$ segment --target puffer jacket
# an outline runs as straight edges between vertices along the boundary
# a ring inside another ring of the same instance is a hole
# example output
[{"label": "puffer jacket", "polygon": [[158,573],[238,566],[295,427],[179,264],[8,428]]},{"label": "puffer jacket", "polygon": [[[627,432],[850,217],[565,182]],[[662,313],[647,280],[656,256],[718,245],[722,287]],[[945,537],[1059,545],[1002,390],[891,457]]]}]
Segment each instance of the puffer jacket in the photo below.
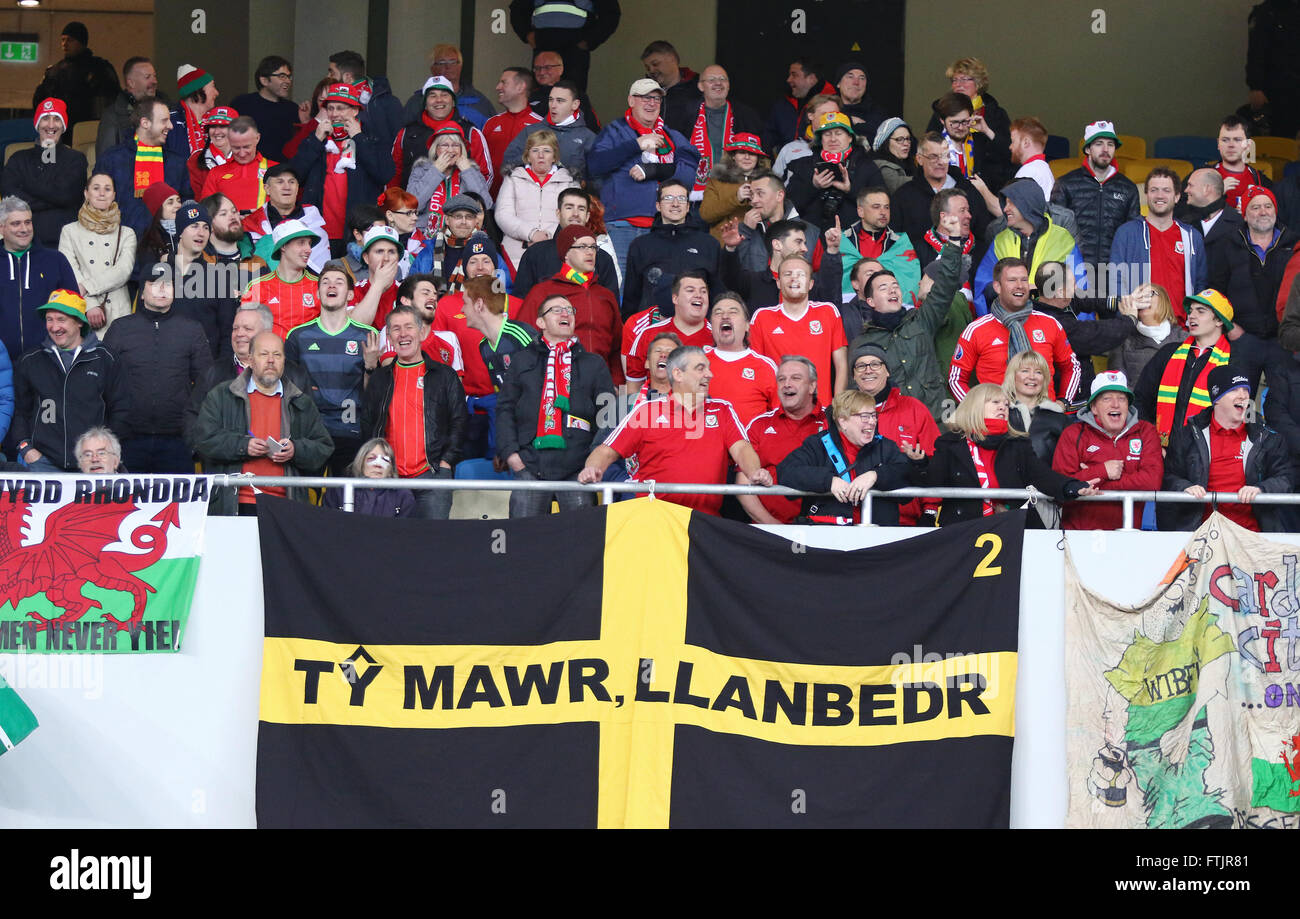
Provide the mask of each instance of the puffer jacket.
[{"label": "puffer jacket", "polygon": [[[1209,426],[1214,410],[1210,406],[1191,418],[1183,427],[1175,431],[1165,455],[1164,490],[1182,491],[1193,485],[1208,487],[1210,461]],[[1285,493],[1293,490],[1296,475],[1284,437],[1263,424],[1247,422],[1247,435],[1243,444],[1245,484],[1258,487],[1265,493]],[[1159,530],[1194,530],[1202,518],[1205,505],[1192,503],[1157,504],[1157,522]],[[1251,506],[1261,529],[1266,532],[1280,532],[1282,506],[1258,504]]]},{"label": "puffer jacket", "polygon": [[[1061,432],[1052,461],[1053,468],[1058,472],[1086,480],[1100,479],[1099,488],[1109,491],[1137,491],[1158,490],[1161,485],[1164,466],[1158,430],[1151,423],[1139,420],[1136,408],[1130,405],[1125,426],[1113,436],[1102,429],[1090,409],[1079,411],[1078,421]],[[1064,507],[1063,525],[1064,529],[1119,529],[1123,524],[1123,508],[1121,503],[1079,502]],[[1111,480],[1104,465],[1113,459],[1124,463],[1120,478]],[[1141,506],[1135,510],[1135,518],[1141,519]]]},{"label": "puffer jacket", "polygon": [[1084,260],[1093,265],[1106,262],[1109,258],[1112,240],[1116,231],[1124,222],[1141,217],[1138,186],[1117,169],[1107,180],[1099,181],[1086,163],[1085,156],[1085,164],[1057,179],[1052,191],[1051,202],[1074,211],[1076,226],[1075,238]]},{"label": "puffer jacket", "polygon": [[570,173],[560,165],[541,187],[530,178],[524,166],[518,166],[513,169],[503,182],[499,191],[494,214],[498,226],[504,235],[503,247],[513,266],[519,266],[531,232],[539,229],[550,235],[554,234],[558,226],[558,197],[563,190],[577,185]]}]

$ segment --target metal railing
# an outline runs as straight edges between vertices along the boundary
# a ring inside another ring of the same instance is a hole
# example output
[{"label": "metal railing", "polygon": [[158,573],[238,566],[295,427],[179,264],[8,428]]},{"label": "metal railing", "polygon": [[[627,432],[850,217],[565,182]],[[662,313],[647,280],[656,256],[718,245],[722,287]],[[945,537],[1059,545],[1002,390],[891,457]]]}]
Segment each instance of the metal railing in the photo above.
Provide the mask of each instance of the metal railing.
[{"label": "metal railing", "polygon": [[[354,510],[355,488],[408,489],[412,490],[589,492],[601,495],[604,503],[613,503],[615,494],[695,494],[806,497],[826,494],[800,491],[781,486],[762,487],[754,486],[657,482],[653,481],[583,484],[573,481],[437,479],[290,477],[270,477],[239,474],[217,474],[208,476],[214,486],[342,488],[344,511]],[[1051,498],[1033,488],[928,488],[908,487],[889,491],[870,491],[863,499],[860,525],[871,526],[874,501],[881,498],[909,500],[913,498],[1048,502]],[[1137,503],[1239,504],[1236,493],[1209,493],[1201,498],[1179,491],[1117,491],[1075,499],[1080,502],[1122,503],[1122,530],[1132,530],[1134,508]],[[1300,494],[1259,494],[1252,503],[1268,505],[1300,505]]]}]

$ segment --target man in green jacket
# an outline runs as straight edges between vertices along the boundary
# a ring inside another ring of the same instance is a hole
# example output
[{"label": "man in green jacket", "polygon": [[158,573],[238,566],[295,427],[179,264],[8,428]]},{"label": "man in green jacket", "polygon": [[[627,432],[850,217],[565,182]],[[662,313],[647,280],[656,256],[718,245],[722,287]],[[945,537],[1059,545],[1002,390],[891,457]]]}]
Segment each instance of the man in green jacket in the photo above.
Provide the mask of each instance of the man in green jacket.
[{"label": "man in green jacket", "polygon": [[[335,447],[313,399],[284,377],[285,362],[283,342],[274,332],[261,332],[251,342],[249,367],[227,385],[216,386],[204,400],[192,435],[207,474],[235,474],[243,472],[274,476],[315,475],[324,467]],[[209,512],[216,515],[254,515],[260,495],[286,496],[295,500],[307,500],[308,489],[266,487],[254,491],[250,486],[213,488]]]}]

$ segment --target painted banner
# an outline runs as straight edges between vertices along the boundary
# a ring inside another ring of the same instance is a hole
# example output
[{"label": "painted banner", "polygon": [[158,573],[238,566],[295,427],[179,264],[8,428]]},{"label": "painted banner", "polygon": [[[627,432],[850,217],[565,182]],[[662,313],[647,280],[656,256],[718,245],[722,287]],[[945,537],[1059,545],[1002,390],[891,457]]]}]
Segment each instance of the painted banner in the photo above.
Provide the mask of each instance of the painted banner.
[{"label": "painted banner", "polygon": [[1067,551],[1066,638],[1068,711],[1069,827],[1143,828],[1300,828],[1300,597],[1297,566],[1300,547],[1278,543],[1241,528],[1216,512],[1196,531],[1150,599],[1134,607],[1113,603],[1082,584]]},{"label": "painted banner", "polygon": [[29,735],[38,725],[37,719],[19,695],[0,676],[0,755],[6,753]]},{"label": "painted banner", "polygon": [[266,615],[256,789],[258,824],[264,827],[513,826],[652,827],[1006,827],[1009,820],[1023,511],[948,528],[884,546],[847,552],[809,547],[773,534],[651,498],[545,517],[491,521],[393,520],[334,512],[282,500],[258,503]]},{"label": "painted banner", "polygon": [[51,653],[115,653],[179,651],[190,609],[201,556],[209,496],[208,479],[194,476],[115,476],[0,478],[0,651]]}]

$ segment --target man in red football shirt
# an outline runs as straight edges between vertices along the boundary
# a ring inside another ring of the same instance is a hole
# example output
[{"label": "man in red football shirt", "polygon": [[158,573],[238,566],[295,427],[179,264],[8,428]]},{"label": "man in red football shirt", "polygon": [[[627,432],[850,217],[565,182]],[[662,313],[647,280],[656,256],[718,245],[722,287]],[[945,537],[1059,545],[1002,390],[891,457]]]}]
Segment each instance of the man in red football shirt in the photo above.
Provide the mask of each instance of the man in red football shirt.
[{"label": "man in red football shirt", "polygon": [[801,355],[810,359],[818,369],[818,406],[828,405],[833,397],[845,389],[848,377],[847,346],[840,312],[833,303],[809,301],[813,271],[809,260],[801,255],[789,255],[781,262],[777,278],[782,300],[775,306],[755,311],[750,328],[751,348],[777,362],[787,355]]},{"label": "man in red football shirt", "polygon": [[[671,398],[645,402],[631,412],[605,442],[593,449],[577,479],[583,483],[599,483],[610,464],[621,457],[637,455],[639,464],[635,480],[681,483],[724,484],[733,460],[753,485],[771,485],[771,474],[762,466],[729,403],[707,398],[711,375],[708,358],[701,347],[684,346],[671,353],[668,366],[673,388]],[[717,516],[723,501],[722,495],[686,494],[666,494],[663,499]]]},{"label": "man in red football shirt", "polygon": [[746,307],[737,295],[723,294],[714,303],[710,314],[714,345],[705,347],[713,374],[710,392],[716,398],[724,399],[732,404],[743,424],[748,426],[754,417],[780,405],[777,395],[777,365],[772,359],[757,353],[747,346],[749,325]]},{"label": "man in red football shirt", "polygon": [[[748,428],[747,435],[765,469],[775,481],[776,466],[811,435],[826,431],[826,415],[815,406],[817,387],[817,368],[806,357],[791,357],[780,364],[777,374],[777,383],[780,406],[753,419]],[[801,499],[770,495],[746,495],[738,497],[741,505],[756,523],[772,524],[793,522],[800,512]],[[751,484],[746,476],[741,472],[737,477],[737,484]]]},{"label": "man in red football shirt", "polygon": [[277,225],[272,232],[273,242],[272,255],[279,257],[275,270],[267,269],[251,281],[241,297],[241,303],[264,303],[271,311],[274,318],[273,331],[283,339],[290,329],[313,320],[320,314],[320,307],[317,301],[318,277],[306,269],[314,246],[319,238],[318,233],[298,220],[287,220]]},{"label": "man in red football shirt", "polygon": [[702,273],[689,271],[677,276],[672,285],[673,316],[647,326],[633,339],[630,350],[622,356],[627,382],[632,390],[646,378],[646,359],[649,343],[661,332],[670,332],[677,335],[682,344],[705,347],[713,343],[712,331],[707,319],[709,309],[707,280]]}]

